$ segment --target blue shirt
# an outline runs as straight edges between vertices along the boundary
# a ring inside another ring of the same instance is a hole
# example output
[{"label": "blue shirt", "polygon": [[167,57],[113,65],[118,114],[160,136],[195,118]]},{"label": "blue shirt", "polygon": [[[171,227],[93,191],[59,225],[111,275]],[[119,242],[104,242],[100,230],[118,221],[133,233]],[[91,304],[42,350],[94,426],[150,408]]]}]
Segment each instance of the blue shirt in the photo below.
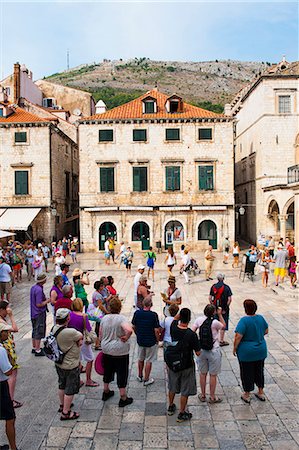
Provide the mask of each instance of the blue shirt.
[{"label": "blue shirt", "polygon": [[139,310],[135,312],[132,321],[133,326],[135,326],[135,331],[137,338],[137,342],[139,346],[146,347],[150,347],[154,346],[157,342],[155,334],[155,329],[160,327],[159,321],[157,313],[147,310]]},{"label": "blue shirt", "polygon": [[66,274],[61,274],[63,281],[63,286],[68,285],[70,285],[71,284]]},{"label": "blue shirt", "polygon": [[268,325],[263,316],[259,315],[249,316],[242,317],[237,325],[235,332],[239,333],[243,336],[241,341],[237,349],[237,355],[239,360],[246,362],[264,360],[267,356],[267,347],[266,342],[264,338],[264,334],[268,326]]}]

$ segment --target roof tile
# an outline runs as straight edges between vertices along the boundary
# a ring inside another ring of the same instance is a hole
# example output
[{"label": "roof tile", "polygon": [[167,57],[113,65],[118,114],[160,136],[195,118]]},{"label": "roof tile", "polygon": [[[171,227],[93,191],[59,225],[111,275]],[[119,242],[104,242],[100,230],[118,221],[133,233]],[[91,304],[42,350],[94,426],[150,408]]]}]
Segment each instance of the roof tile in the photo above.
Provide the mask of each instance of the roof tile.
[{"label": "roof tile", "polygon": [[27,123],[44,122],[48,122],[48,120],[40,117],[24,110],[22,108],[13,106],[13,108],[12,108],[14,112],[7,117],[1,117],[0,115],[0,123]]}]

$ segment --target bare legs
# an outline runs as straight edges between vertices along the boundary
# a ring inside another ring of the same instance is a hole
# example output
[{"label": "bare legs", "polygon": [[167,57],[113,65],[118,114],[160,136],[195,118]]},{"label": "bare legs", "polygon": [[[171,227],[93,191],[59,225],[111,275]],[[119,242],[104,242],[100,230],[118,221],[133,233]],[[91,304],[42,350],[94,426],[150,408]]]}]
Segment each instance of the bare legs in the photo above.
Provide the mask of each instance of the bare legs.
[{"label": "bare legs", "polygon": [[138,373],[139,377],[143,378],[143,372],[144,366],[145,364],[144,376],[143,380],[145,381],[149,380],[150,375],[152,367],[152,363],[150,362],[146,362],[144,365],[144,361],[140,361],[139,359],[138,364]]},{"label": "bare legs", "polygon": [[[217,375],[211,375],[210,373],[210,396],[211,400],[215,400],[215,393],[217,381]],[[206,395],[206,385],[207,373],[200,373],[200,379],[201,393],[202,397],[205,397]]]},{"label": "bare legs", "polygon": [[15,426],[15,419],[11,419],[6,421],[6,433],[9,443],[10,448],[11,450],[15,450],[17,449],[16,445]]}]

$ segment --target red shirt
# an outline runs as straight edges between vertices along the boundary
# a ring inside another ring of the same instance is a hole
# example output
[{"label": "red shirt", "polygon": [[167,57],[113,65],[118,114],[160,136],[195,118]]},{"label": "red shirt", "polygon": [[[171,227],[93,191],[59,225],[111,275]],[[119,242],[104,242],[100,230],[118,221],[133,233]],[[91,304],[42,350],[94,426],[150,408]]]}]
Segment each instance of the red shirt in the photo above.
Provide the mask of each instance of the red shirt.
[{"label": "red shirt", "polygon": [[114,287],[113,287],[109,285],[106,286],[106,287],[111,295],[116,295],[117,293],[117,292]]},{"label": "red shirt", "polygon": [[70,310],[71,309],[72,301],[71,299],[62,297],[58,300],[57,301],[54,306],[55,312],[60,308],[66,308]]},{"label": "red shirt", "polygon": [[290,245],[289,244],[288,251],[288,256],[290,257],[295,256],[295,250],[294,246]]}]

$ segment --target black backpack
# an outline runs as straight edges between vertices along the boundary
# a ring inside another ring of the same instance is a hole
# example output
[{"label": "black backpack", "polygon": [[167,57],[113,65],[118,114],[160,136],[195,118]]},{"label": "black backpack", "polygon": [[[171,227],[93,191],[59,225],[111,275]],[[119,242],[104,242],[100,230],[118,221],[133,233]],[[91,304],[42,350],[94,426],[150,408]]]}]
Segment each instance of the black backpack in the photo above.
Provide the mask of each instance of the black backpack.
[{"label": "black backpack", "polygon": [[212,318],[207,318],[202,324],[199,329],[199,340],[201,349],[206,350],[212,350],[214,341],[213,338],[211,327],[213,320]]},{"label": "black backpack", "polygon": [[174,342],[167,347],[164,353],[164,360],[168,367],[168,368],[174,372],[178,372],[183,370],[187,368],[186,359],[184,352],[184,345],[185,339],[188,334],[190,334],[188,328],[183,339],[179,341],[175,342]]}]

